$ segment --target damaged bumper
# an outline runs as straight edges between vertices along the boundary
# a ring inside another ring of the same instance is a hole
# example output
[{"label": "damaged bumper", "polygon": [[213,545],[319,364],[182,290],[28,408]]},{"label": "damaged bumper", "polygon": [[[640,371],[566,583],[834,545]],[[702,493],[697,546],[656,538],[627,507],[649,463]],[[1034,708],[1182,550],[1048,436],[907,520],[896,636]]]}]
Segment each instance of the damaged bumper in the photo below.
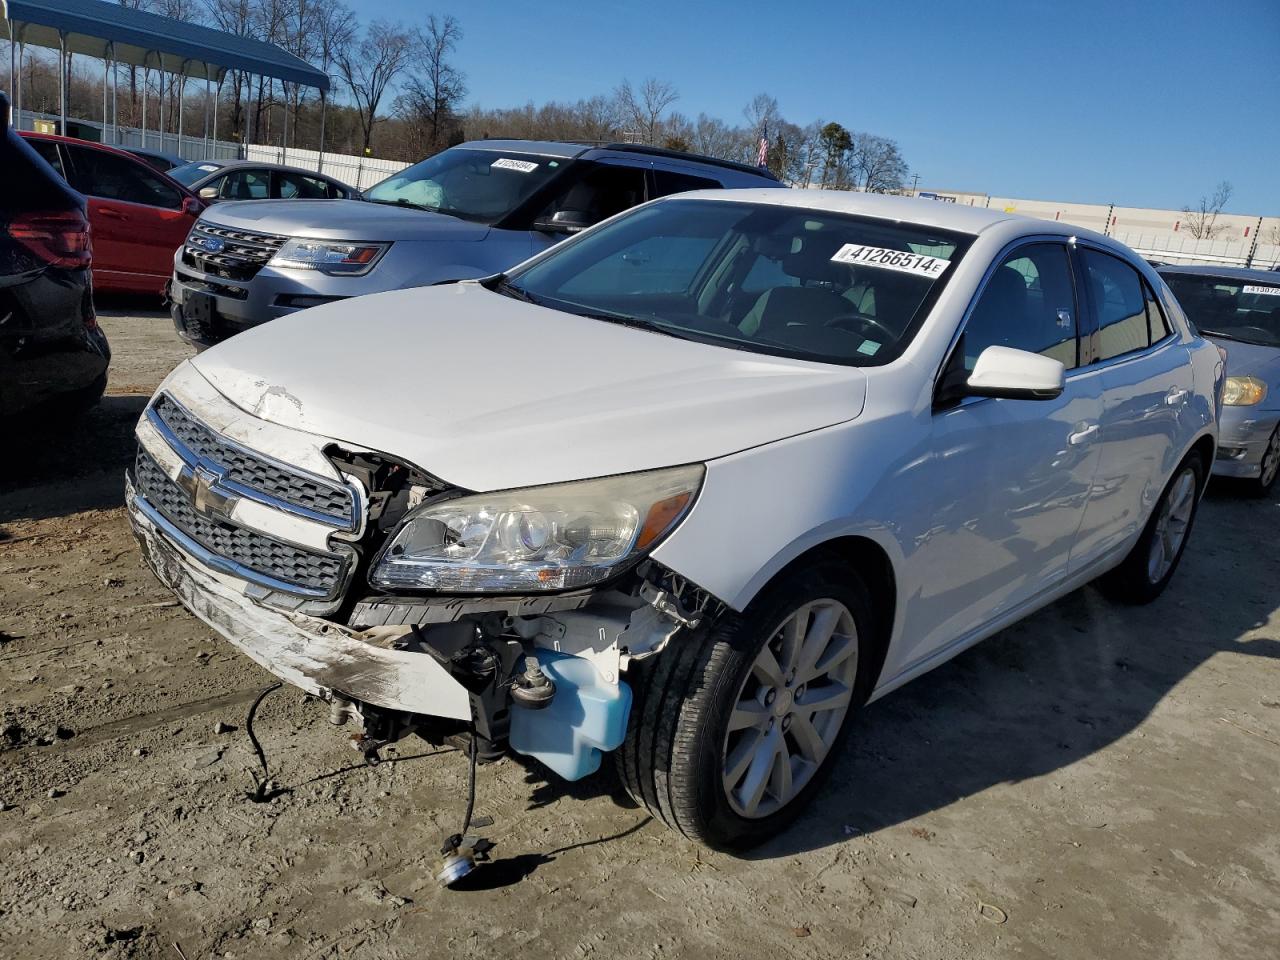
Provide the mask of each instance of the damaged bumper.
[{"label": "damaged bumper", "polygon": [[267,608],[243,594],[243,583],[221,576],[187,558],[199,550],[137,496],[131,480],[126,480],[126,501],[131,523],[145,559],[152,570],[190,612],[251,659],[282,680],[327,700],[335,695],[391,710],[462,720],[470,719],[468,692],[434,659],[422,653],[385,647],[374,642],[380,631],[356,631],[319,618]]}]

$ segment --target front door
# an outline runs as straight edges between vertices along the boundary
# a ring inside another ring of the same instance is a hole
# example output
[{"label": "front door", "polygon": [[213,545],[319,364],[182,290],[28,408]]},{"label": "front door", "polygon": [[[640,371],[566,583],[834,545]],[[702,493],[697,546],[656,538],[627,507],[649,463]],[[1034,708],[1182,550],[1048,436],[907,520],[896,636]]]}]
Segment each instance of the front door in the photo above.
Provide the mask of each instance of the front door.
[{"label": "front door", "polygon": [[88,197],[93,240],[93,266],[96,285],[106,288],[160,291],[172,270],[172,254],[183,242],[194,218],[183,209],[184,195],[143,163],[115,153],[71,145],[73,186]]},{"label": "front door", "polygon": [[1065,579],[1075,538],[1087,505],[1098,462],[1097,435],[1102,406],[1102,381],[1095,371],[1080,367],[1075,286],[1066,246],[1057,242],[1032,242],[1009,251],[983,287],[947,366],[952,372],[971,371],[982,349],[997,344],[1036,352],[1062,361],[1067,370],[1064,393],[1050,401],[972,398],[933,413],[928,446],[908,463],[894,483],[899,495],[916,507],[912,529],[902,531],[900,542],[910,545],[901,582],[914,592],[906,597],[903,639],[884,669],[887,677],[911,667]]}]

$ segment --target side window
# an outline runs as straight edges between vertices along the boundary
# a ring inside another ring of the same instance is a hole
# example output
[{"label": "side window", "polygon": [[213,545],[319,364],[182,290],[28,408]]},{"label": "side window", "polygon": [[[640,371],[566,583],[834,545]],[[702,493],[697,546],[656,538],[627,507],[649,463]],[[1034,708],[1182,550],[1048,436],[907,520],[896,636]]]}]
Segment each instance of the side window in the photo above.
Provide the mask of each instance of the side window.
[{"label": "side window", "polygon": [[28,139],[24,141],[31,147],[63,178],[67,179],[61,156],[56,142],[32,139]]},{"label": "side window", "polygon": [[695,190],[712,189],[720,189],[723,184],[713,179],[655,169],[651,171],[653,185],[649,199],[654,199],[673,194]]},{"label": "side window", "polygon": [[682,295],[688,293],[695,277],[720,237],[684,236],[653,236],[618,251],[597,262],[562,287],[560,292],[567,296],[653,294]]},{"label": "side window", "polygon": [[972,371],[978,357],[986,347],[998,345],[1029,351],[1060,360],[1068,370],[1078,366],[1076,305],[1071,271],[1066,248],[1058,243],[1037,243],[1018,248],[1004,259],[988,280],[970,316],[961,341],[965,370]]},{"label": "side window", "polygon": [[182,204],[182,195],[142,163],[106,152],[72,146],[75,171],[75,187],[82,193],[102,199],[115,200],[177,210]]},{"label": "side window", "polygon": [[1091,249],[1083,249],[1081,254],[1086,282],[1090,291],[1098,327],[1098,361],[1104,361],[1148,347],[1152,341],[1145,286],[1139,274],[1131,267],[1119,259]]},{"label": "side window", "polygon": [[283,199],[329,199],[336,195],[327,182],[309,176],[287,172],[280,172],[276,174],[278,187],[278,196]]},{"label": "side window", "polygon": [[615,165],[595,164],[586,168],[579,178],[543,211],[537,219],[548,219],[558,213],[573,215],[574,220],[581,223],[594,224],[643,202],[645,198],[645,172],[640,169]]},{"label": "side window", "polygon": [[1144,280],[1143,285],[1146,302],[1146,309],[1151,343],[1155,344],[1171,334],[1171,329],[1162,311],[1159,303],[1154,293]]},{"label": "side window", "polygon": [[271,195],[270,188],[270,171],[250,168],[234,170],[223,179],[219,194],[220,199],[229,200],[269,199]]}]

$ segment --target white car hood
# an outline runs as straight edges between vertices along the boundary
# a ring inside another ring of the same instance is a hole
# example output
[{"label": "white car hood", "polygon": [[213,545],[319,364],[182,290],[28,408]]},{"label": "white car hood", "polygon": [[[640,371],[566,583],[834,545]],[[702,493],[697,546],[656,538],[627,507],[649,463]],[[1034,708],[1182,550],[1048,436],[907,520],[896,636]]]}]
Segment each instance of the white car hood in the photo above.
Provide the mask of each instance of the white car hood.
[{"label": "white car hood", "polygon": [[396,456],[455,486],[481,491],[588,478],[707,460],[855,418],[863,408],[867,378],[854,368],[765,356],[692,342],[530,305],[492,292],[473,282],[376,294],[302,311],[239,335],[189,361],[213,386],[240,408],[263,419]]}]

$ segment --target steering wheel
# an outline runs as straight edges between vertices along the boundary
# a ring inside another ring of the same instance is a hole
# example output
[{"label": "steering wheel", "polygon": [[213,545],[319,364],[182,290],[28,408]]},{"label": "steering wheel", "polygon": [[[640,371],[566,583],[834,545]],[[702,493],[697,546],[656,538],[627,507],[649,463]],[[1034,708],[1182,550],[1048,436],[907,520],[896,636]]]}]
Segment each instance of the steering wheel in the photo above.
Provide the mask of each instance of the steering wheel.
[{"label": "steering wheel", "polygon": [[823,327],[848,330],[862,335],[866,338],[868,329],[873,330],[884,343],[891,343],[897,340],[897,334],[891,331],[882,323],[876,319],[856,312],[834,316],[824,323]]}]

